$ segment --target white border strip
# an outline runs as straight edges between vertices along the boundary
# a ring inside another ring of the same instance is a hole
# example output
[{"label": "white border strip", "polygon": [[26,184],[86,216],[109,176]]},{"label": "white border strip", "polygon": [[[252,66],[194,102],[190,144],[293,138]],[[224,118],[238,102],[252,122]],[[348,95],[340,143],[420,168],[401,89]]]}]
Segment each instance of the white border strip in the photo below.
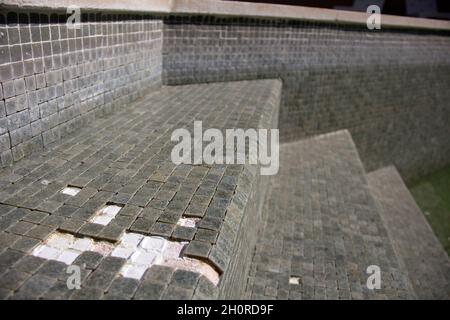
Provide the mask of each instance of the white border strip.
[{"label": "white border strip", "polygon": [[[125,12],[132,12],[174,14],[193,14],[248,17],[289,19],[339,23],[366,24],[368,14],[359,12],[285,5],[267,4],[239,2],[211,0],[0,0],[0,6],[13,8],[34,9],[65,9],[72,4],[87,10],[105,10]],[[412,28],[442,30],[450,30],[450,21],[396,16],[382,14],[382,26],[402,28]]]}]

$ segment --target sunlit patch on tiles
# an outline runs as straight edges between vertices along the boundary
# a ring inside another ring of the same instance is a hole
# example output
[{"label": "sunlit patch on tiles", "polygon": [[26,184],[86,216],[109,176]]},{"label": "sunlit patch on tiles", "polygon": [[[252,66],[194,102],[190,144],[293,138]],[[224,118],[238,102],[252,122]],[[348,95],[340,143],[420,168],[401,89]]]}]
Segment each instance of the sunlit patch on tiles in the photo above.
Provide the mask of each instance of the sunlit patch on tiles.
[{"label": "sunlit patch on tiles", "polygon": [[107,225],[113,219],[122,208],[123,207],[118,205],[112,204],[108,204],[110,205],[106,205],[96,212],[92,218],[91,218],[90,222],[103,225]]},{"label": "sunlit patch on tiles", "polygon": [[181,226],[195,228],[197,224],[200,220],[200,218],[185,217],[181,217],[177,222],[178,223],[176,224]]},{"label": "sunlit patch on tiles", "polygon": [[100,241],[94,241],[89,238],[78,238],[70,234],[65,233],[55,232],[41,245],[40,245],[33,250],[32,255],[50,260],[56,260],[70,265],[83,251],[92,251],[97,252],[105,256],[110,254],[114,247],[111,243]]},{"label": "sunlit patch on tiles", "polygon": [[68,186],[61,190],[61,193],[66,195],[73,196],[77,195],[81,190],[80,188],[76,187]]},{"label": "sunlit patch on tiles", "polygon": [[55,232],[46,239],[43,244],[37,247],[33,250],[32,255],[51,260],[55,260],[63,262],[67,264],[72,264],[79,255],[86,251],[93,251],[99,253],[104,256],[112,256],[127,259],[120,272],[121,275],[129,278],[140,279],[149,267],[153,265],[158,265],[169,266],[173,268],[187,270],[199,273],[209,279],[213,284],[217,285],[220,277],[216,270],[205,262],[192,258],[182,256],[182,252],[187,242],[170,241],[164,238],[155,236],[146,236],[135,233],[124,233],[119,240],[117,244],[103,241],[97,241],[87,237],[79,238],[67,233]]}]

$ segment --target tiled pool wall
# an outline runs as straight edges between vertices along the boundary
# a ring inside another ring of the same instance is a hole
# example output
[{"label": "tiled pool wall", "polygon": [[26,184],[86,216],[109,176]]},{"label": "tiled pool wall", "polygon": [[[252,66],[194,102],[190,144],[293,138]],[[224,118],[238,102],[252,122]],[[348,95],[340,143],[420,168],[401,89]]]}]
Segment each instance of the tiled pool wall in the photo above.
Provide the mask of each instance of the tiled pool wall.
[{"label": "tiled pool wall", "polygon": [[282,141],[287,141],[346,128],[351,132],[367,171],[394,163],[406,180],[448,165],[450,157],[450,125],[450,33],[395,28],[369,31],[365,27],[279,19],[221,18],[210,16],[168,16],[88,13],[82,15],[81,30],[67,29],[67,14],[37,13],[23,11],[0,14],[0,158],[3,166],[43,148],[82,127],[92,119],[118,108],[126,108],[128,103],[160,84],[178,84],[268,78],[282,78],[283,92],[279,120]]},{"label": "tiled pool wall", "polygon": [[368,30],[365,26],[356,26],[321,23],[317,22],[239,18],[194,17],[167,17],[164,22],[163,83],[176,84],[280,77],[283,81],[283,93],[279,121],[281,139],[287,141],[346,128],[351,132],[365,167],[368,171],[394,163],[406,179],[432,171],[449,163],[450,155],[450,145],[447,140],[450,134],[450,33],[399,29]]},{"label": "tiled pool wall", "polygon": [[32,153],[50,145],[64,136],[70,134],[84,126],[96,117],[103,115],[114,109],[123,108],[129,103],[150,90],[161,85],[162,55],[162,21],[154,17],[138,15],[109,15],[97,13],[82,14],[80,29],[67,28],[67,14],[27,12],[5,12],[0,14],[0,155],[2,166],[6,166]]}]

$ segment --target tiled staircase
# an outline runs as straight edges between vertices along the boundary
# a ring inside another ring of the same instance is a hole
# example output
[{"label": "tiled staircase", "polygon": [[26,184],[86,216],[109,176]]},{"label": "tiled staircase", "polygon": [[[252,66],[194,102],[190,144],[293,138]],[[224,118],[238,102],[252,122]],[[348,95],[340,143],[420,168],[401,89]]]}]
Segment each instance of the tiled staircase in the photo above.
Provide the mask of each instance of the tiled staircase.
[{"label": "tiled staircase", "polygon": [[[203,128],[272,128],[276,127],[281,88],[280,80],[261,80],[166,87],[149,94],[108,117],[95,120],[77,134],[65,139],[45,152],[23,160],[0,172],[1,189],[0,196],[0,290],[2,298],[22,299],[52,298],[89,299],[128,299],[241,297],[245,287],[245,279],[252,257],[251,253],[255,243],[265,185],[256,166],[235,164],[225,165],[175,165],[171,160],[171,151],[176,142],[170,140],[174,129],[184,128],[192,132],[194,120],[203,122]],[[66,284],[68,264],[82,266],[81,290],[69,291]],[[105,226],[93,219],[108,205],[121,208]],[[133,248],[143,254],[127,256],[126,238],[137,238]],[[163,238],[160,250],[143,250],[149,247],[138,241],[151,242]],[[217,287],[207,278],[208,272],[221,277]],[[67,187],[78,189],[78,193],[72,196],[60,192]],[[86,247],[82,251],[75,239],[86,239]],[[208,271],[204,275],[194,271],[198,265]],[[126,277],[130,266],[134,268],[133,277]],[[195,224],[187,226],[179,222],[188,220]]]},{"label": "tiled staircase", "polygon": [[[442,299],[449,298],[450,265],[448,257],[406,188],[394,167],[385,168],[367,175],[351,137],[348,131],[339,131],[283,145],[280,149],[280,173],[271,180],[271,191],[266,198],[263,212],[266,217],[264,230],[259,237],[249,277],[246,298],[259,299]],[[368,267],[373,265],[380,267],[381,289],[368,289],[367,281],[372,273],[367,273]]]},{"label": "tiled staircase", "polygon": [[[414,297],[408,280],[399,264],[368,186],[364,169],[350,135],[346,130],[282,145],[280,172],[272,181],[271,192],[264,207],[267,218],[264,230],[257,245],[249,282],[248,298],[309,299],[358,299],[409,298]],[[369,290],[366,285],[368,276],[365,271],[372,265],[380,266],[382,274],[382,288],[378,290]]]},{"label": "tiled staircase", "polygon": [[450,262],[447,254],[433,232],[425,217],[408,190],[395,167],[387,167],[368,173],[369,186],[372,194],[381,206],[379,211],[397,256],[401,259],[418,299],[450,299]]},{"label": "tiled staircase", "polygon": [[[277,128],[281,88],[280,80],[260,80],[165,87],[142,98],[107,117],[95,119],[77,134],[64,139],[42,153],[34,155],[0,171],[0,297],[5,299],[172,299],[250,298],[281,299],[380,299],[449,298],[449,261],[394,168],[383,169],[367,175],[349,132],[345,130],[280,145],[280,172],[273,177],[261,176],[256,165],[175,165],[171,160],[173,129],[186,128],[191,134],[195,119],[203,121],[203,128]],[[81,266],[81,290],[68,290],[68,265]],[[381,289],[368,289],[368,266],[378,266],[381,272]],[[103,226],[94,219],[108,205],[118,209]],[[66,186],[75,189],[75,196],[61,193]]]}]

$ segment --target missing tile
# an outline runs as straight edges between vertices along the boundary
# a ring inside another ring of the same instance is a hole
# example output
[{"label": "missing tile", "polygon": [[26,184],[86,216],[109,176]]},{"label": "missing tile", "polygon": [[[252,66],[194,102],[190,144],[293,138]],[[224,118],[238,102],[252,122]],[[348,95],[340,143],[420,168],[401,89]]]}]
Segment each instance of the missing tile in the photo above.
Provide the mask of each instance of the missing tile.
[{"label": "missing tile", "polygon": [[123,276],[137,279],[141,278],[147,269],[154,265],[161,265],[200,273],[210,280],[214,285],[218,284],[220,277],[218,273],[211,266],[204,262],[193,258],[182,257],[182,251],[189,242],[170,241],[164,238],[155,236],[143,236],[139,237],[132,233],[128,233],[123,237],[117,248],[113,251],[112,256],[118,256],[127,257],[127,261],[120,271]]},{"label": "missing tile", "polygon": [[56,260],[69,265],[73,263],[79,255],[86,251],[93,251],[99,253],[104,257],[109,256],[119,257],[127,260],[119,272],[122,276],[137,279],[141,279],[144,274],[151,266],[156,265],[168,266],[177,269],[181,269],[199,273],[203,275],[215,285],[217,285],[220,279],[220,274],[206,262],[194,258],[184,257],[182,253],[188,242],[170,241],[164,238],[156,236],[145,236],[135,233],[124,233],[121,237],[117,244],[101,241],[97,241],[88,237],[77,237],[71,234],[59,232],[57,231],[50,235],[42,244],[33,250],[32,255],[49,260]]},{"label": "missing tile", "polygon": [[153,265],[163,263],[166,250],[169,241],[161,237],[153,236],[143,236],[139,234],[131,233],[125,233],[118,245],[111,254],[113,256],[125,258],[128,260],[121,270],[121,274],[125,277],[140,279],[147,269]]},{"label": "missing tile", "polygon": [[216,286],[219,284],[220,276],[216,269],[215,269],[209,264],[201,260],[193,258],[182,256],[182,252],[187,244],[187,242],[169,242],[164,259],[161,265],[168,266],[176,269],[180,269],[194,272],[198,273],[204,276],[212,283]]},{"label": "missing tile", "polygon": [[74,196],[78,194],[81,190],[80,188],[71,186],[68,186],[61,190],[61,193],[64,194],[71,196]]},{"label": "missing tile", "polygon": [[201,219],[199,218],[186,217],[182,217],[176,222],[178,223],[176,224],[181,226],[195,228],[198,223],[199,223]]},{"label": "missing tile", "polygon": [[122,206],[115,204],[107,204],[95,213],[93,217],[89,221],[96,224],[104,225],[108,225],[110,222],[117,214],[122,208],[124,206]]},{"label": "missing tile", "polygon": [[295,285],[299,285],[300,283],[300,277],[293,276],[289,278],[289,284]]}]

